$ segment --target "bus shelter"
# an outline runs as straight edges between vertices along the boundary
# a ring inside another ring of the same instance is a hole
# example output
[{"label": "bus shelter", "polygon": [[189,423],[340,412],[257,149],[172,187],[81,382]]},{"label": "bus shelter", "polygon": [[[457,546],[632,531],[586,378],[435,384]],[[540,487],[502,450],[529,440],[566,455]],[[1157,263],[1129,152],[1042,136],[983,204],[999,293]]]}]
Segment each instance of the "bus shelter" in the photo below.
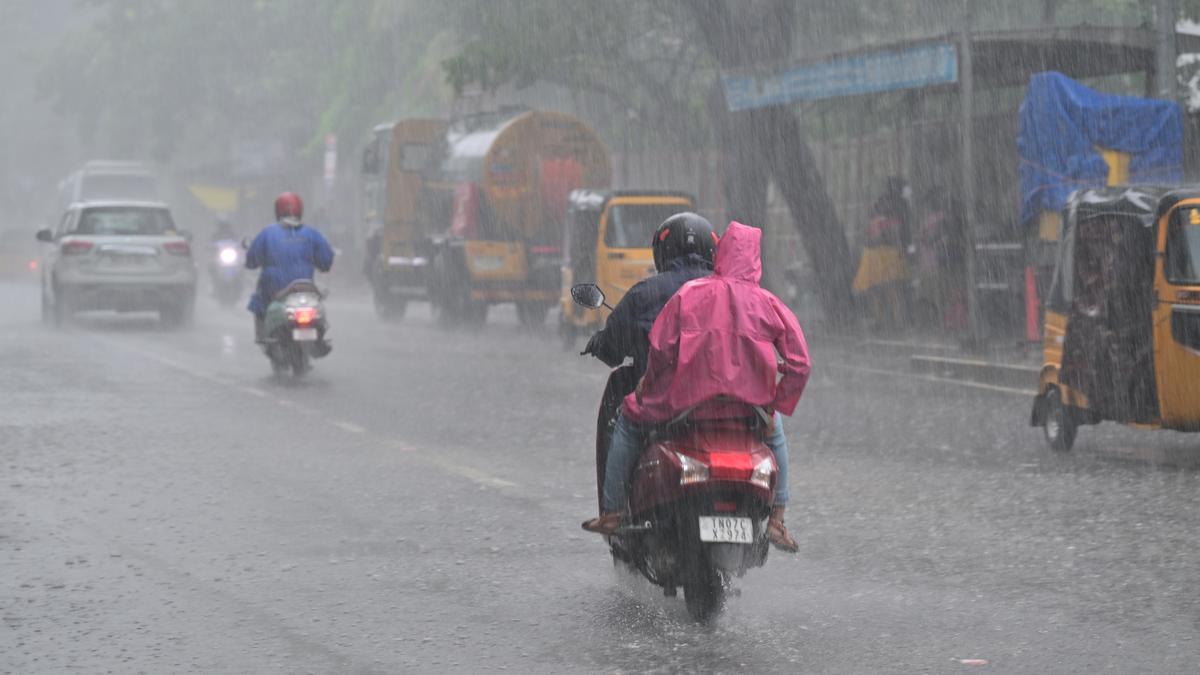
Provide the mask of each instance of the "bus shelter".
[{"label": "bus shelter", "polygon": [[[1019,219],[1017,114],[1027,83],[1034,74],[1052,70],[1116,93],[1150,96],[1161,89],[1156,65],[1162,59],[1158,33],[1148,28],[1082,26],[963,32],[880,45],[781,64],[759,65],[721,73],[729,110],[734,111],[781,105],[796,106],[809,132],[815,158],[853,244],[867,222],[870,203],[888,176],[905,176],[917,197],[937,191],[950,194],[959,205],[966,271],[965,295],[969,338],[978,342],[988,335],[1019,332],[1027,283],[1023,270],[1037,254],[1036,233]],[[1200,36],[1176,34],[1177,52],[1200,52]]]}]

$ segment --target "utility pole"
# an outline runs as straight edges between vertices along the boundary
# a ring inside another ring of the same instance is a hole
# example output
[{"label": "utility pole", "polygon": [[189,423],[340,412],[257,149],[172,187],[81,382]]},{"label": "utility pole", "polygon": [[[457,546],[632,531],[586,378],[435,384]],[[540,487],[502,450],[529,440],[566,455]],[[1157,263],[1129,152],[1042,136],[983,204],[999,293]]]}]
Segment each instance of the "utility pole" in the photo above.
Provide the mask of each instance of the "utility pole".
[{"label": "utility pole", "polygon": [[1175,101],[1177,97],[1177,83],[1176,23],[1178,18],[1178,0],[1154,0],[1156,34],[1158,38],[1156,42],[1155,77],[1155,92],[1158,98]]},{"label": "utility pole", "polygon": [[973,21],[972,0],[964,0],[962,23],[959,34],[958,57],[960,127],[961,131],[960,148],[962,166],[964,207],[962,225],[965,230],[966,249],[967,297],[969,340],[974,347],[981,344],[983,339],[977,287],[978,280],[976,242],[977,236],[975,224],[975,152],[973,135],[974,81],[972,45],[972,33]]}]

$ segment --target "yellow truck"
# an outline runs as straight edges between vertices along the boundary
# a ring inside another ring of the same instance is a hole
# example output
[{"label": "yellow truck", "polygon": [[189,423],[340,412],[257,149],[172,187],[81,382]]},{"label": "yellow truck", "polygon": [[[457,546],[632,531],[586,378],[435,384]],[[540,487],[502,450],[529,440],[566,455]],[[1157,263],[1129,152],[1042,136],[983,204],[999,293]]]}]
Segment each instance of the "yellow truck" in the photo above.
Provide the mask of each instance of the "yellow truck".
[{"label": "yellow truck", "polygon": [[383,319],[403,318],[409,300],[427,298],[426,272],[433,253],[430,236],[440,224],[448,221],[448,210],[434,203],[435,194],[427,189],[430,179],[439,169],[447,128],[446,121],[435,119],[408,119],[376,127],[363,157],[363,214],[368,236],[366,272],[371,283],[376,312]]}]

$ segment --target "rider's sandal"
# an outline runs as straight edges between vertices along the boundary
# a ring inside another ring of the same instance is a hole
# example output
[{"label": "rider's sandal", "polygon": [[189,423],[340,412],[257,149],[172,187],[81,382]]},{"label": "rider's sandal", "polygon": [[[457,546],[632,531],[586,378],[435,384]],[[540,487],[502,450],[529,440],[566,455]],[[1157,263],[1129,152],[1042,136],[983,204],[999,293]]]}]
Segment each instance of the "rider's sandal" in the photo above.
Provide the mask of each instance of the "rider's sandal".
[{"label": "rider's sandal", "polygon": [[612,535],[619,526],[622,515],[619,511],[618,512],[606,513],[582,523],[582,528],[585,530],[607,536]]},{"label": "rider's sandal", "polygon": [[771,544],[781,551],[792,553],[798,552],[798,544],[790,535],[784,523],[784,519],[782,515],[772,514],[767,523],[767,533]]}]

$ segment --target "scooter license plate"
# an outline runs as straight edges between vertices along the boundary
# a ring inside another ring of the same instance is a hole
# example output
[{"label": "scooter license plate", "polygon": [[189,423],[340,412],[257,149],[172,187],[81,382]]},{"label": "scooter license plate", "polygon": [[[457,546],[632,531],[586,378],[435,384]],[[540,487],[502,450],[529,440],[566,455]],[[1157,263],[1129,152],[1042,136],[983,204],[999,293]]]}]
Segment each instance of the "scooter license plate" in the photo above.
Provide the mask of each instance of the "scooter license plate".
[{"label": "scooter license plate", "polygon": [[297,328],[293,330],[293,340],[298,341],[314,341],[318,339],[318,330],[315,328]]},{"label": "scooter license plate", "polygon": [[753,542],[753,526],[752,521],[749,517],[699,516],[699,537],[702,542],[737,543],[749,544]]}]

